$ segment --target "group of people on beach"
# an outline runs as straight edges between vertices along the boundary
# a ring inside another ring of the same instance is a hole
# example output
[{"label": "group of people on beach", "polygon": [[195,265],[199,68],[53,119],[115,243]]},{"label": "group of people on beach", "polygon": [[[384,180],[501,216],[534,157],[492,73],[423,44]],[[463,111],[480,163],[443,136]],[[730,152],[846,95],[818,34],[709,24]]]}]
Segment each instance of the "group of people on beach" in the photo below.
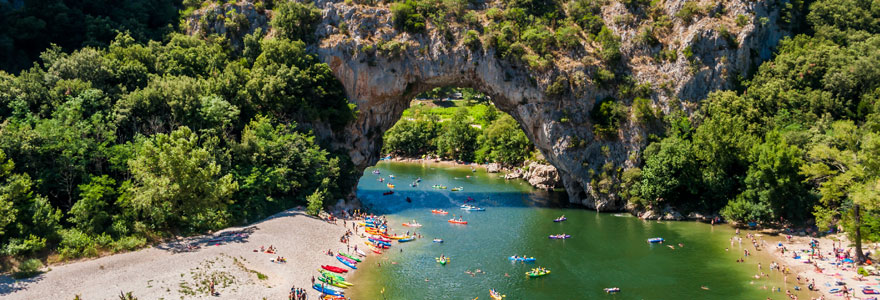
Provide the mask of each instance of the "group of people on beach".
[{"label": "group of people on beach", "polygon": [[307,298],[306,290],[301,288],[297,288],[294,286],[292,286],[289,295],[288,299],[291,300],[306,300]]}]

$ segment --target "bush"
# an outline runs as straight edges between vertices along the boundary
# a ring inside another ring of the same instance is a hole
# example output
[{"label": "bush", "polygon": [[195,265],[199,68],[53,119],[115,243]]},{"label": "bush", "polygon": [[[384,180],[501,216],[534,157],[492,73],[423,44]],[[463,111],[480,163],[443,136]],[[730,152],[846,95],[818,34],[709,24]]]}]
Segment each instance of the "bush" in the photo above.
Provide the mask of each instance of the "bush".
[{"label": "bush", "polygon": [[561,95],[565,92],[567,88],[568,82],[565,76],[560,75],[556,77],[555,81],[548,86],[545,91],[547,95]]},{"label": "bush", "polygon": [[145,238],[141,237],[133,236],[125,236],[113,242],[110,249],[114,252],[129,251],[136,250],[145,246],[147,242]]},{"label": "bush", "polygon": [[741,14],[736,16],[736,24],[741,27],[747,25],[749,22],[749,18],[746,16]]},{"label": "bush", "polygon": [[594,106],[590,113],[591,118],[594,123],[593,125],[596,135],[608,138],[615,136],[620,123],[625,119],[625,114],[623,105],[609,97]]},{"label": "bush", "polygon": [[66,229],[61,231],[61,241],[58,247],[58,252],[62,260],[79,258],[84,257],[93,257],[98,255],[98,245],[95,239],[77,229]]},{"label": "bush", "polygon": [[418,13],[416,9],[417,3],[411,0],[406,0],[408,1],[395,3],[391,6],[392,14],[392,19],[395,29],[411,33],[423,33],[426,29],[426,20],[424,16]]},{"label": "bush", "polygon": [[761,222],[765,221],[769,221],[772,211],[767,203],[755,203],[742,198],[738,198],[730,201],[720,212],[720,213],[725,219],[740,222],[744,222],[757,221]]},{"label": "bush", "polygon": [[537,53],[541,55],[548,53],[551,45],[555,44],[555,40],[551,32],[544,26],[533,26],[525,30],[522,34],[521,38],[524,43]]},{"label": "bush", "polygon": [[609,85],[614,79],[616,75],[612,72],[606,69],[602,68],[603,69],[598,69],[595,75],[594,79],[599,86],[605,87]]},{"label": "bush", "polygon": [[6,246],[2,248],[2,253],[6,255],[13,256],[17,256],[30,255],[40,251],[46,248],[46,239],[31,234],[28,238],[23,240],[15,238],[9,240],[8,244],[4,245]]},{"label": "bush", "polygon": [[613,33],[608,27],[603,26],[596,39],[602,46],[602,50],[600,52],[600,57],[606,62],[612,62],[617,61],[620,57],[620,38]]},{"label": "bush", "polygon": [[481,42],[479,37],[479,33],[475,30],[468,30],[465,35],[465,36],[462,43],[472,50],[476,50],[480,48],[481,46]]},{"label": "bush", "polygon": [[686,1],[678,12],[675,13],[675,16],[683,20],[686,24],[691,22],[695,16],[699,14],[700,10],[698,6],[696,1]]},{"label": "bush", "polygon": [[44,266],[42,262],[38,259],[28,259],[23,262],[18,266],[17,271],[13,273],[12,277],[16,279],[20,279],[32,277],[41,273],[40,269]]},{"label": "bush", "polygon": [[306,211],[309,215],[316,216],[321,212],[323,208],[323,204],[326,192],[325,190],[321,189],[316,189],[315,192],[308,196],[307,199],[308,205]]},{"label": "bush", "polygon": [[294,1],[284,1],[277,4],[274,10],[274,16],[270,22],[272,27],[278,31],[279,35],[291,40],[301,40],[305,42],[310,42],[315,40],[314,33],[317,25],[321,18],[321,11],[315,7],[314,3],[302,3]]},{"label": "bush", "polygon": [[576,49],[581,47],[580,38],[578,34],[579,30],[575,27],[571,25],[565,25],[556,30],[555,34],[558,47],[565,49]]}]

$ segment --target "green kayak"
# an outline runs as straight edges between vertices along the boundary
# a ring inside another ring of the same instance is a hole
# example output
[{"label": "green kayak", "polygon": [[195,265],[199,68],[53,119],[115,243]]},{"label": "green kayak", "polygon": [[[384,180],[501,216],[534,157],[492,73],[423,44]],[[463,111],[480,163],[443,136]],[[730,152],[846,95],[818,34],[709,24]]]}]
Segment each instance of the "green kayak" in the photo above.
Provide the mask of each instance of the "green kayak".
[{"label": "green kayak", "polygon": [[356,261],[357,262],[361,262],[361,259],[358,258],[354,256],[347,254],[348,253],[339,252],[338,254],[342,255],[346,257]]},{"label": "green kayak", "polygon": [[327,278],[331,278],[336,281],[343,282],[345,282],[345,278],[342,276],[325,270],[321,270],[321,274],[325,277]]},{"label": "green kayak", "polygon": [[341,288],[348,288],[349,286],[344,284],[344,282],[334,281],[336,280],[326,278],[324,277],[320,277],[319,280],[328,284]]},{"label": "green kayak", "polygon": [[448,257],[446,257],[442,258],[438,257],[434,259],[442,265],[446,265],[451,259]]},{"label": "green kayak", "polygon": [[550,274],[550,270],[545,269],[541,270],[537,269],[533,269],[532,271],[524,273],[529,277],[533,277],[531,278],[544,276]]}]

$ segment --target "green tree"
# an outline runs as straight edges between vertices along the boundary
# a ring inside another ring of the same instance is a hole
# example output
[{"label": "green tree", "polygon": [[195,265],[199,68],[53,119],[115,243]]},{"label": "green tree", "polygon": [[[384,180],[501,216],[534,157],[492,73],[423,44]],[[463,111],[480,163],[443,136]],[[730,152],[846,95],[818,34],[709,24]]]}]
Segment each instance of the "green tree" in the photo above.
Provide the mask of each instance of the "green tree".
[{"label": "green tree", "polygon": [[474,158],[475,142],[479,131],[471,126],[467,109],[462,107],[458,109],[452,119],[444,124],[442,131],[443,131],[437,139],[437,147],[440,154],[444,157],[457,160],[466,161],[470,161]]},{"label": "green tree", "polygon": [[318,188],[315,192],[308,196],[307,199],[308,205],[306,210],[309,215],[315,216],[319,215],[323,208],[323,204],[326,193],[326,191]]},{"label": "green tree", "polygon": [[188,227],[195,230],[217,228],[226,225],[225,208],[231,201],[233,193],[238,189],[238,184],[233,179],[231,174],[222,174],[220,166],[207,148],[200,146],[198,137],[188,127],[181,127],[169,134],[158,134],[144,141],[133,160],[129,161],[129,170],[132,175],[133,184],[131,188],[133,206],[144,214],[154,228],[160,229]]},{"label": "green tree", "polygon": [[476,153],[476,160],[480,162],[487,161],[498,162],[508,166],[516,166],[522,164],[529,156],[533,150],[533,145],[514,119],[509,115],[505,114],[500,118],[494,121],[489,127],[484,130],[477,140],[477,144],[480,146]]},{"label": "green tree", "polygon": [[842,216],[844,221],[850,224],[853,229],[848,232],[855,244],[857,259],[861,262],[866,261],[862,249],[862,220],[863,210],[875,210],[880,208],[880,166],[880,134],[859,127],[851,121],[835,121],[824,133],[821,141],[812,147],[807,153],[808,163],[801,168],[801,172],[813,183],[817,185],[821,196],[820,201],[824,206],[816,208],[816,217],[822,227],[827,228],[835,220]]},{"label": "green tree", "polygon": [[271,26],[279,32],[280,36],[292,40],[300,40],[306,42],[311,42],[315,40],[315,32],[317,24],[321,18],[321,11],[315,7],[314,3],[311,2],[303,3],[295,1],[281,1],[275,5],[274,14],[270,22]]}]

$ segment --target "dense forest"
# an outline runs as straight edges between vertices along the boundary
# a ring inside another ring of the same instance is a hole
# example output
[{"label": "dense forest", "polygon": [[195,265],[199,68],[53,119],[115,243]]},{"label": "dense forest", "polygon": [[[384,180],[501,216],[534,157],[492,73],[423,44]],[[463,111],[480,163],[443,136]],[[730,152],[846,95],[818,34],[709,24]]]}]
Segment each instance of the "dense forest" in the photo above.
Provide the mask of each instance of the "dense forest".
[{"label": "dense forest", "polygon": [[[124,1],[0,1],[0,150],[0,254],[10,257],[38,257],[56,253],[59,260],[133,249],[173,235],[196,233],[255,220],[296,205],[307,205],[312,213],[321,209],[323,202],[343,198],[353,169],[344,154],[336,153],[312,133],[312,124],[328,124],[337,131],[357,115],[330,69],[306,49],[321,13],[311,4],[258,1],[263,9],[274,9],[272,39],[259,30],[242,38],[242,49],[232,49],[224,38],[181,35],[179,18],[212,1],[139,0]],[[687,210],[721,213],[727,220],[777,225],[817,224],[823,230],[840,226],[856,239],[880,240],[880,53],[880,12],[873,1],[861,0],[819,0],[787,2],[787,22],[798,35],[783,40],[774,58],[762,64],[737,90],[713,92],[692,116],[676,110],[655,117],[664,125],[651,139],[637,168],[600,170],[592,184],[602,185],[602,176],[619,176],[622,185],[614,188],[637,207],[656,209],[667,205]],[[521,60],[538,71],[552,61],[549,51],[569,47],[585,36],[601,46],[593,54],[608,67],[620,58],[619,40],[598,15],[603,0],[544,1],[507,1],[486,11],[493,25],[465,35],[467,45],[494,47],[502,58]],[[416,107],[386,134],[386,150],[413,156],[432,153],[453,159],[514,165],[531,156],[533,147],[512,118],[496,112],[489,104],[484,109],[458,108],[447,119]],[[427,21],[447,32],[446,12],[467,23],[474,18],[467,1],[407,0],[390,4],[396,28],[415,34],[425,33]],[[634,107],[648,106],[649,87],[619,85],[627,77],[611,67],[599,71],[592,82],[633,98]],[[591,113],[597,137],[613,132],[626,118],[618,102],[602,101]],[[653,32],[668,29],[669,19],[658,15],[655,23],[636,38],[657,42]],[[675,17],[686,19],[708,11],[688,4]],[[652,1],[624,1],[630,7],[655,7]],[[663,52],[657,59],[671,59],[679,53]],[[547,93],[563,95],[552,84]]]},{"label": "dense forest", "polygon": [[[348,157],[330,151],[311,133],[310,124],[317,121],[337,129],[356,116],[330,69],[305,50],[305,42],[286,38],[296,33],[265,40],[258,32],[245,37],[244,49],[236,52],[217,41],[172,33],[145,43],[128,33],[119,33],[105,46],[87,46],[69,52],[56,45],[43,50],[34,65],[15,74],[0,71],[0,161],[0,253],[19,257],[45,254],[46,249],[55,249],[60,259],[97,255],[102,252],[133,249],[167,236],[199,232],[257,220],[280,210],[307,203],[312,212],[320,210],[325,199],[343,199],[352,169]],[[275,11],[282,14],[316,10],[306,5],[290,3]]]}]

